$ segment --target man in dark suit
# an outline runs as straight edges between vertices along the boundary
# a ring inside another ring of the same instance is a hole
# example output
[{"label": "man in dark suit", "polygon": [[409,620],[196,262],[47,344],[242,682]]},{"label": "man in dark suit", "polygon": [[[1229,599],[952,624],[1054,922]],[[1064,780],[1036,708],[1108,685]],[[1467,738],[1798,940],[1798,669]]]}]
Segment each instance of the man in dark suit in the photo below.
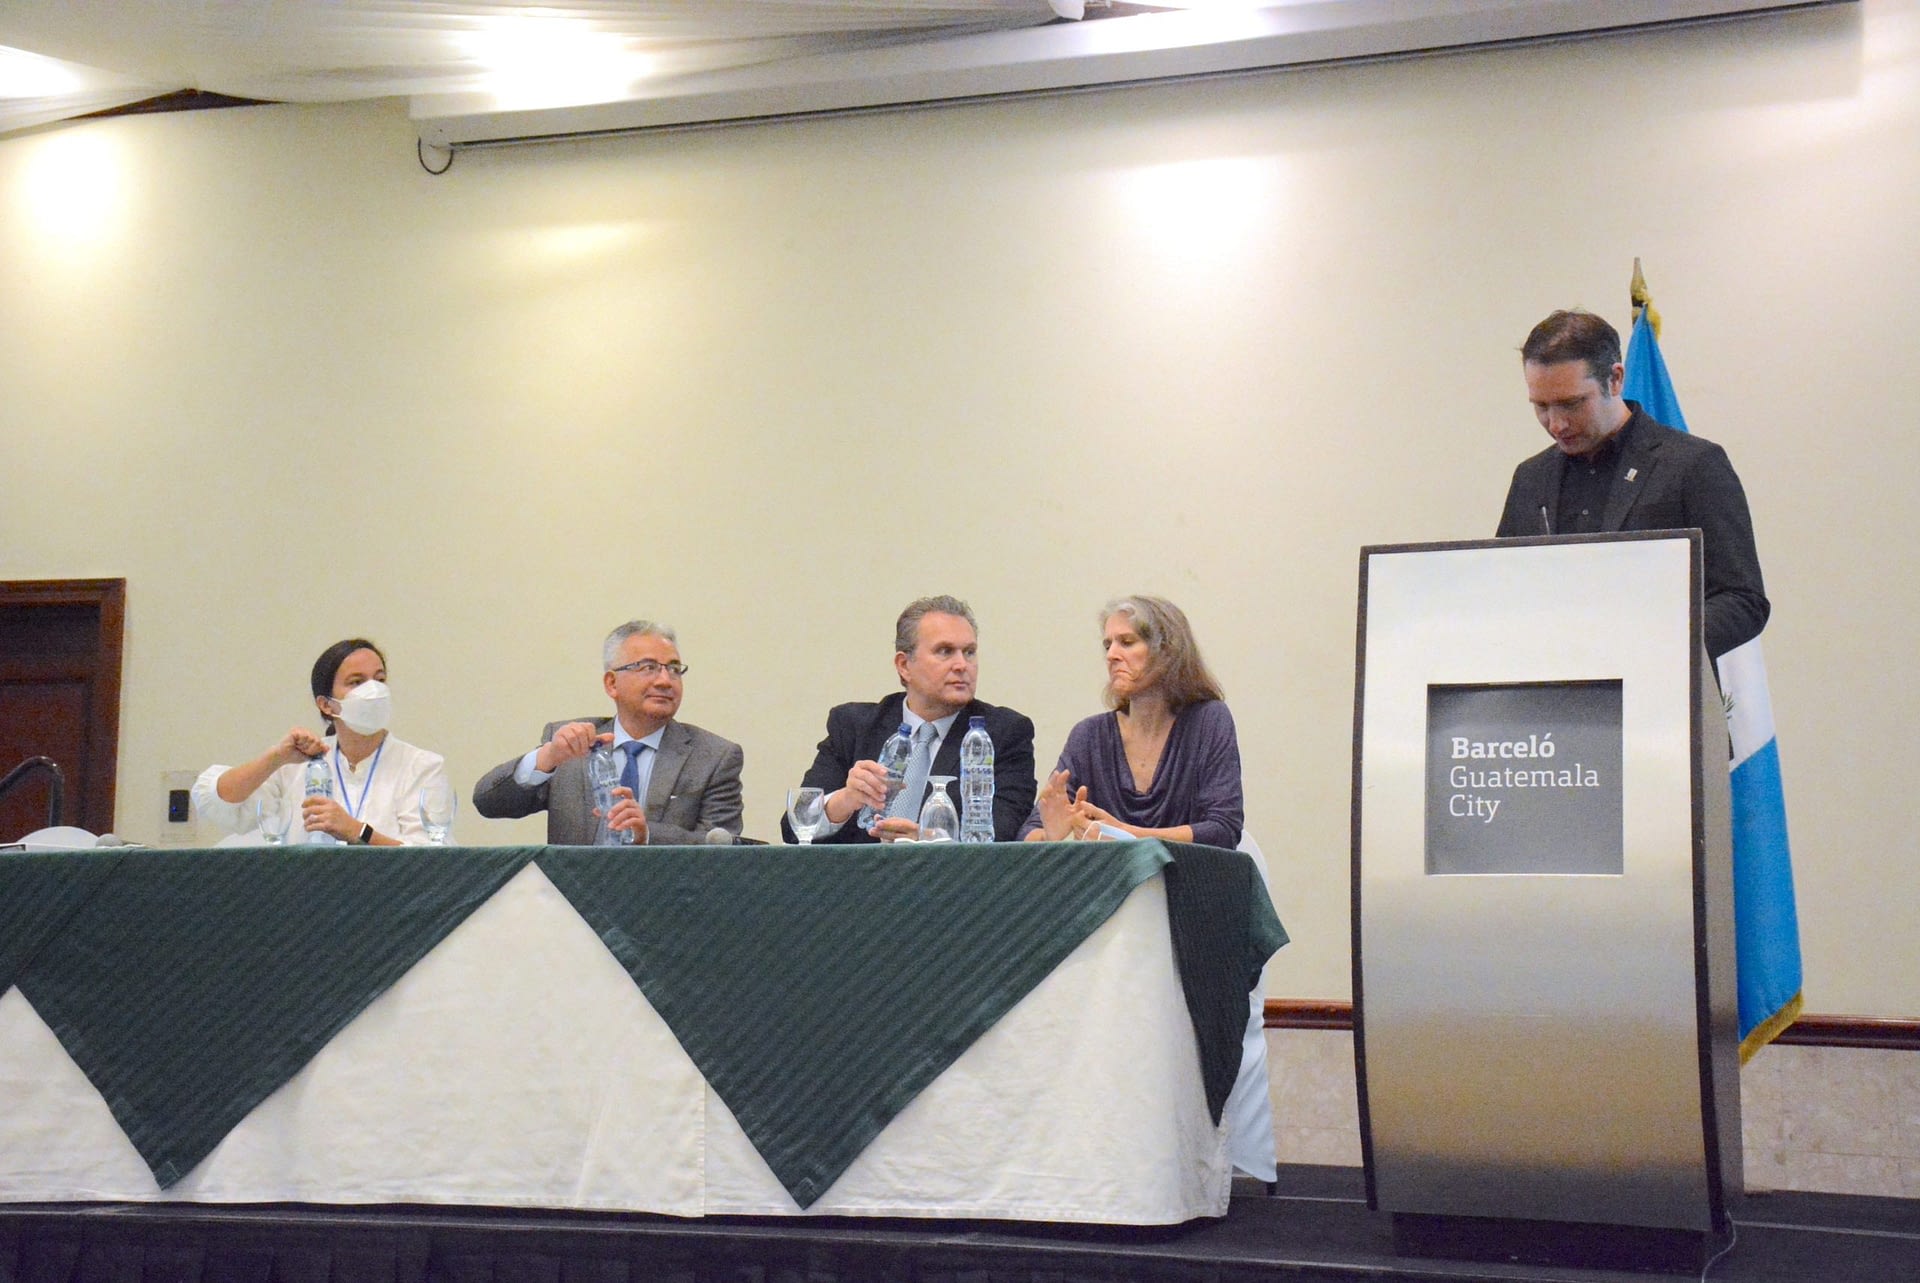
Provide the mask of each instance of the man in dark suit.
[{"label": "man in dark suit", "polygon": [[[997,841],[1014,841],[1035,800],[1034,725],[1027,716],[974,699],[978,675],[977,630],[970,608],[956,597],[938,596],[916,600],[897,618],[894,663],[903,691],[873,703],[847,703],[829,710],[826,734],[801,784],[826,789],[827,828],[816,840],[834,843],[859,843],[915,835],[924,793],[899,805],[904,816],[881,819],[870,834],[856,821],[862,806],[887,807],[886,773],[876,759],[887,739],[904,723],[912,732],[932,736],[929,775],[959,777],[960,746],[973,717],[982,716],[995,748],[994,832]],[[795,838],[784,817],[781,826],[789,842]]]},{"label": "man in dark suit", "polygon": [[685,665],[681,662],[672,628],[637,619],[614,629],[603,646],[603,686],[616,708],[616,717],[548,723],[537,748],[490,770],[474,787],[473,806],[485,818],[517,818],[543,810],[548,814],[548,842],[559,845],[593,844],[600,824],[586,767],[586,756],[598,744],[612,744],[623,758],[623,774],[607,822],[610,829],[631,831],[635,844],[699,844],[716,827],[738,836],[742,826],[742,747],[700,728],[675,720],[684,692]]},{"label": "man in dark suit", "polygon": [[1769,616],[1746,497],[1723,448],[1656,422],[1635,402],[1621,399],[1624,370],[1618,333],[1603,318],[1581,311],[1557,311],[1535,326],[1522,348],[1524,376],[1536,416],[1555,444],[1518,465],[1512,480],[1496,537],[1698,528],[1703,532],[1705,643],[1713,660],[1758,635]]}]

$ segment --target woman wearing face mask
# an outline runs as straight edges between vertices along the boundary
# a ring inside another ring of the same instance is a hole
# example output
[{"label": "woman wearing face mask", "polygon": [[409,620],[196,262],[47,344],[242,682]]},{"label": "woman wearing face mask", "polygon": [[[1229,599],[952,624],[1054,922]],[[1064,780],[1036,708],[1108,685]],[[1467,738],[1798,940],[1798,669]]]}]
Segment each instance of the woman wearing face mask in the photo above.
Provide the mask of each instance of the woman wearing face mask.
[{"label": "woman wearing face mask", "polygon": [[[427,844],[420,813],[421,790],[430,782],[445,783],[444,758],[399,740],[387,731],[392,706],[383,655],[371,641],[356,638],[339,641],[322,653],[310,673],[314,703],[328,724],[324,737],[298,726],[256,758],[237,766],[214,765],[203,772],[192,789],[197,812],[230,832],[243,833],[256,826],[257,807],[287,826],[290,843],[321,832],[346,843],[390,846]],[[305,773],[310,760],[323,760],[332,778],[332,797],[305,797]]]}]

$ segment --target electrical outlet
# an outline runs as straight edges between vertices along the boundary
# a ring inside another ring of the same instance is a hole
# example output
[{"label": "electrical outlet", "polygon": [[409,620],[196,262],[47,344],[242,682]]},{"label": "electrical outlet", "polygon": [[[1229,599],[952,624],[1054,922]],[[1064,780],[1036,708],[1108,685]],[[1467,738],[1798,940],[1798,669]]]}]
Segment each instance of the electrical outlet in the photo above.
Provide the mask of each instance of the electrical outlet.
[{"label": "electrical outlet", "polygon": [[190,791],[200,772],[190,770],[174,770],[160,772],[160,801],[157,846],[184,847],[210,845],[212,838],[202,841],[197,816],[190,804]]}]

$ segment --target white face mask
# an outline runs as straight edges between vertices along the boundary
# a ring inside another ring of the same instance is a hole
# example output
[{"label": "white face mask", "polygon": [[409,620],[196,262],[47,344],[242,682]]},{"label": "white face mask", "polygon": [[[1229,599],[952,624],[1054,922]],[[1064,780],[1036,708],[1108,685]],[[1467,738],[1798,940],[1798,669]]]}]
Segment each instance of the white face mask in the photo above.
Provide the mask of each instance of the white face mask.
[{"label": "white face mask", "polygon": [[338,711],[335,715],[342,723],[360,734],[371,735],[386,729],[390,723],[392,710],[390,690],[386,684],[376,679],[367,681],[356,687],[345,697],[337,701]]}]

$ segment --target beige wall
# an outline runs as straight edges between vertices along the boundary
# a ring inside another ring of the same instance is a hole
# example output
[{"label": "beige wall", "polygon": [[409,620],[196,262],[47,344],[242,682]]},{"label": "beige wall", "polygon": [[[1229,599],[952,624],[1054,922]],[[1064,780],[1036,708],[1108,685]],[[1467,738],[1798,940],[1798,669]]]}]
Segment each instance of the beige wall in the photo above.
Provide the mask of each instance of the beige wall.
[{"label": "beige wall", "polygon": [[[466,154],[439,179],[419,170],[403,104],[264,108],[85,123],[0,142],[0,578],[126,575],[129,589],[119,831],[157,836],[163,772],[249,756],[309,711],[305,670],[327,642],[364,631],[389,649],[401,735],[445,752],[462,783],[529,745],[546,718],[602,708],[595,649],[608,626],[634,613],[673,620],[692,668],[685,716],[746,744],[749,832],[765,837],[833,702],[887,691],[891,617],[914,594],[956,591],[983,617],[983,695],[1033,714],[1045,759],[1097,700],[1096,604],[1119,590],[1164,591],[1190,610],[1240,720],[1251,825],[1266,847],[1294,942],[1269,971],[1275,995],[1347,996],[1348,790],[1357,548],[1489,533],[1513,463],[1545,443],[1524,402],[1514,347],[1551,307],[1585,303],[1624,325],[1631,258],[1642,256],[1668,323],[1665,348],[1694,428],[1728,447],[1748,486],[1776,616],[1767,636],[1796,847],[1811,1010],[1889,1014],[1920,1012],[1920,820],[1907,776],[1920,700],[1904,651],[1920,615],[1910,556],[1920,368],[1908,348],[1920,282],[1920,3],[1875,3],[1641,36],[1039,100]],[[476,842],[535,838],[539,821],[486,824],[464,814],[456,832]]]}]

